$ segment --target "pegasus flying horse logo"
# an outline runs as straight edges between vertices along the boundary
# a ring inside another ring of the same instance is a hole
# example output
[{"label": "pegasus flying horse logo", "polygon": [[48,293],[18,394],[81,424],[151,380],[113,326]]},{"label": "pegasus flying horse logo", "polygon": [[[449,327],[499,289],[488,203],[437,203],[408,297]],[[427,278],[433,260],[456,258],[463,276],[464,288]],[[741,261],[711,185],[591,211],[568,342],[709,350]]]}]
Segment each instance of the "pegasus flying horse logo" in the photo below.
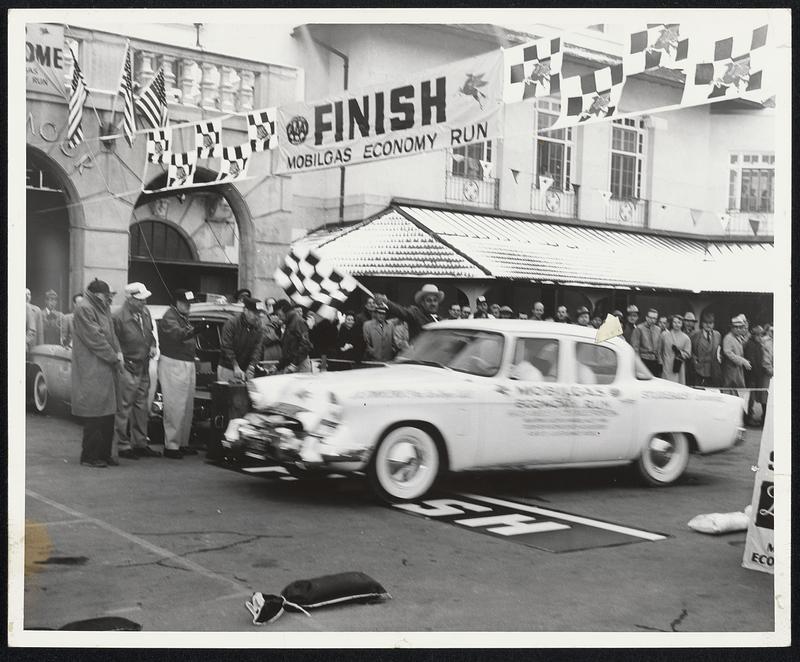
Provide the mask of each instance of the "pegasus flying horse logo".
[{"label": "pegasus flying horse logo", "polygon": [[580,119],[582,121],[588,119],[593,115],[598,118],[608,116],[610,101],[610,92],[605,92],[595,95],[589,108],[581,114]]},{"label": "pegasus flying horse logo", "polygon": [[467,74],[466,79],[459,91],[460,93],[474,98],[478,103],[481,109],[483,109],[483,104],[480,98],[487,99],[487,95],[477,88],[486,86],[489,83],[483,79],[484,74],[471,74]]},{"label": "pegasus flying horse logo", "polygon": [[530,74],[524,81],[525,85],[537,84],[544,85],[545,83],[549,83],[551,75],[551,68],[550,61],[546,61],[544,62],[537,62],[534,64]]},{"label": "pegasus flying horse logo", "polygon": [[713,80],[715,88],[725,88],[736,87],[742,90],[746,87],[750,79],[750,58],[749,56],[740,60],[731,62],[726,65],[722,75]]},{"label": "pegasus flying horse logo", "polygon": [[659,34],[652,46],[648,46],[647,50],[651,52],[658,51],[662,51],[669,55],[674,55],[677,49],[679,39],[678,28],[677,26],[664,27],[664,28],[660,30]]}]

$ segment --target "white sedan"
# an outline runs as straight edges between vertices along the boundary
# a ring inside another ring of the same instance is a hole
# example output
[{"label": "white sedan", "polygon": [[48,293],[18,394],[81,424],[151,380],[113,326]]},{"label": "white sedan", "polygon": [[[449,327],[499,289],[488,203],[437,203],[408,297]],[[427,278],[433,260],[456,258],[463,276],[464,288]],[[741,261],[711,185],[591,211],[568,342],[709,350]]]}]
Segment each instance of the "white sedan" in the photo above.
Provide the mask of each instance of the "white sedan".
[{"label": "white sedan", "polygon": [[743,437],[741,402],[738,398],[717,392],[698,390],[653,377],[622,337],[595,344],[595,329],[548,322],[485,319],[443,322],[427,326],[407,352],[385,367],[338,372],[264,377],[248,382],[253,411],[230,422],[223,441],[228,457],[284,466],[296,475],[318,471],[365,472],[378,497],[388,501],[412,501],[426,495],[442,472],[502,467],[557,468],[610,466],[632,463],[651,486],[673,484],[685,471],[691,451],[704,454],[727,450]]}]

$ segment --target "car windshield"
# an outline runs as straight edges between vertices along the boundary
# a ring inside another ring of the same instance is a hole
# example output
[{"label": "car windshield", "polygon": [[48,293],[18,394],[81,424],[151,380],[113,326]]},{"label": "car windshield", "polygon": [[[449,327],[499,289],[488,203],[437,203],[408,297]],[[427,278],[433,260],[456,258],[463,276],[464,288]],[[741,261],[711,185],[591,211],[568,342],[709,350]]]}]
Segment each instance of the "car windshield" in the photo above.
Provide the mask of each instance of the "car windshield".
[{"label": "car windshield", "polygon": [[468,329],[440,329],[423,331],[415,340],[414,344],[397,357],[397,363],[418,363],[426,365],[432,365],[480,376],[493,376],[498,372],[503,354],[504,340],[502,334]]}]

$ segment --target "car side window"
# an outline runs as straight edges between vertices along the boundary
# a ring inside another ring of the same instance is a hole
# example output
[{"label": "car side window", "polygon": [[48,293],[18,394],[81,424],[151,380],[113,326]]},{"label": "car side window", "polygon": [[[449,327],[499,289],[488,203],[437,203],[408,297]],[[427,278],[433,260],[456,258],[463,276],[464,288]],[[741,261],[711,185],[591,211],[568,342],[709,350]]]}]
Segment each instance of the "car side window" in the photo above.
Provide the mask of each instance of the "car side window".
[{"label": "car side window", "polygon": [[513,362],[509,377],[521,381],[537,381],[554,382],[558,381],[558,364],[559,340],[547,338],[518,338],[515,346]]},{"label": "car side window", "polygon": [[578,342],[576,346],[576,381],[580,384],[609,384],[615,380],[618,365],[616,352],[611,348],[595,344]]},{"label": "car side window", "polygon": [[216,322],[210,321],[203,321],[199,322],[195,322],[195,326],[200,329],[196,337],[196,345],[199,351],[218,351],[220,348],[220,333],[219,326]]}]

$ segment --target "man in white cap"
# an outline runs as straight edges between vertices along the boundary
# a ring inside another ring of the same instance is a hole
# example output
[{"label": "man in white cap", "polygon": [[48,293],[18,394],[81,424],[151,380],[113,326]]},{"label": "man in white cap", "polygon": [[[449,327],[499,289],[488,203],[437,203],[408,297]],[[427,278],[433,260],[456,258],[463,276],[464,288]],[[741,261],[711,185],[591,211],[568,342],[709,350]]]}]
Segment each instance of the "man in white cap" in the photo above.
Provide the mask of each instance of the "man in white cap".
[{"label": "man in white cap", "polygon": [[722,340],[722,387],[726,389],[739,389],[745,387],[744,370],[751,370],[751,364],[744,356],[742,339],[746,331],[746,322],[744,314],[739,314],[731,319],[731,330]]},{"label": "man in white cap", "polygon": [[402,307],[391,301],[384,295],[375,294],[376,303],[383,302],[388,306],[389,316],[398,318],[407,322],[409,329],[409,342],[413,344],[414,339],[420,332],[423,326],[430,323],[439,321],[438,308],[446,295],[435,284],[426,284],[414,295],[415,305],[407,307]]},{"label": "man in white cap", "polygon": [[150,384],[149,363],[157,351],[151,316],[145,304],[151,293],[141,282],[135,282],[124,286],[125,301],[119,310],[112,314],[115,332],[124,358],[124,368],[119,374],[119,394],[112,451],[113,456],[136,460],[140,457],[153,457],[161,454],[147,446],[148,398]]},{"label": "man in white cap", "polygon": [[626,310],[626,319],[623,328],[623,338],[631,345],[631,340],[634,330],[639,322],[639,311],[637,306],[631,303]]}]

